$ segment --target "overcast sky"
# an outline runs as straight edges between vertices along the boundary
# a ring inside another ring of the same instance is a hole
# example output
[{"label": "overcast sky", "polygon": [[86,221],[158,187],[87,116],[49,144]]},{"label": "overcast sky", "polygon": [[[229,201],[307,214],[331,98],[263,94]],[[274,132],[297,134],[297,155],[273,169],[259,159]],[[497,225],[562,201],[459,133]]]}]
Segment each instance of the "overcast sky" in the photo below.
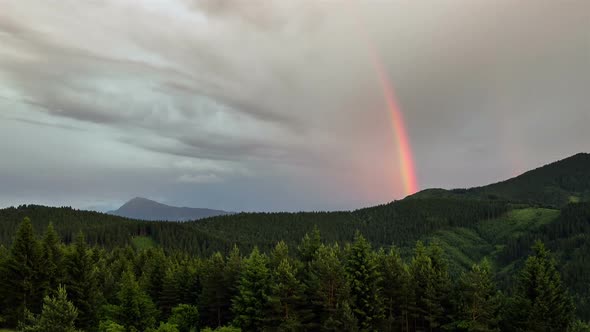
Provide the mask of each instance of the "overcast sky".
[{"label": "overcast sky", "polygon": [[352,209],[387,202],[404,197],[398,159],[396,137],[367,45],[373,45],[394,87],[410,137],[420,187],[468,187],[505,179],[525,170],[590,149],[590,0],[442,0],[438,1],[388,0],[46,0],[0,0],[0,206],[34,203],[108,210],[137,195],[176,205],[252,211]]}]

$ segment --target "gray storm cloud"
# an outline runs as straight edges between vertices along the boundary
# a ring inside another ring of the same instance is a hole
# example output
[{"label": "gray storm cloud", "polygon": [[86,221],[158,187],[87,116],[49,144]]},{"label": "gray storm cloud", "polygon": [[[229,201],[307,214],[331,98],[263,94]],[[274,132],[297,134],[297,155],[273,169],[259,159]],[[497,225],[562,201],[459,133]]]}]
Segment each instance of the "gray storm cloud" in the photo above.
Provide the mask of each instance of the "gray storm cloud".
[{"label": "gray storm cloud", "polygon": [[53,1],[3,0],[0,13],[0,153],[4,156],[0,168],[0,192],[0,206],[32,202],[108,209],[130,197],[144,195],[175,204],[239,210],[347,209],[390,201],[403,195],[397,158],[395,136],[366,45],[373,43],[392,81],[406,119],[421,187],[464,187],[502,179],[545,162],[590,149],[589,115],[590,57],[590,5],[586,0],[550,1],[483,1],[449,0],[434,2],[396,1],[327,1],[149,0]]}]

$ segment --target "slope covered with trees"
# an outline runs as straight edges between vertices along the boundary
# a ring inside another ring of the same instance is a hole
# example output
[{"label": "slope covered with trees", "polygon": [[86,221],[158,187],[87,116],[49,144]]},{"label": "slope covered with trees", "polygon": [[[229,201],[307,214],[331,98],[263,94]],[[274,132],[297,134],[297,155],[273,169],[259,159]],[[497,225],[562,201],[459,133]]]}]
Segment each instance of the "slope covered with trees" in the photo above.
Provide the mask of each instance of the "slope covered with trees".
[{"label": "slope covered with trees", "polygon": [[20,225],[10,249],[2,251],[0,258],[0,309],[3,325],[23,331],[194,331],[208,327],[223,331],[377,331],[492,331],[496,330],[575,331],[586,327],[575,318],[573,298],[562,280],[552,253],[540,242],[535,243],[524,265],[515,276],[511,287],[500,289],[495,282],[490,264],[485,260],[452,279],[443,250],[435,243],[426,245],[418,241],[410,257],[404,260],[396,248],[376,250],[358,231],[351,242],[343,246],[324,243],[318,230],[304,236],[295,248],[279,241],[267,254],[255,249],[244,254],[237,246],[226,256],[218,252],[208,257],[196,257],[178,253],[165,253],[162,249],[135,250],[130,247],[108,250],[87,245],[84,234],[79,233],[73,243],[66,245],[59,241],[51,225],[42,236],[36,236],[30,220],[26,218]]},{"label": "slope covered with trees", "polygon": [[476,188],[447,190],[441,189],[428,189],[416,194],[414,198],[448,197],[465,198],[499,199],[533,205],[540,205],[558,208],[572,202],[590,201],[590,153],[580,153],[568,158],[549,164],[508,180]]},{"label": "slope covered with trees", "polygon": [[[578,319],[590,321],[590,203],[588,199],[590,172],[589,155],[580,154],[501,183],[467,190],[428,190],[389,204],[354,211],[290,213],[242,213],[183,223],[140,221],[89,211],[28,205],[0,210],[0,275],[2,282],[1,324],[15,328],[19,322],[34,330],[54,317],[43,308],[59,308],[66,319],[63,324],[74,321],[76,329],[109,331],[158,329],[189,331],[191,326],[215,327],[233,324],[246,330],[343,330],[344,326],[355,326],[361,330],[417,331],[422,330],[555,330]],[[550,305],[554,310],[549,313],[535,307],[535,296],[561,300]],[[533,325],[542,315],[560,315],[545,326]],[[528,268],[529,278],[543,278],[543,285],[534,285],[520,279]],[[542,293],[525,291],[532,288],[548,288]],[[537,316],[526,317],[523,308]],[[469,320],[480,316],[484,322]]]}]

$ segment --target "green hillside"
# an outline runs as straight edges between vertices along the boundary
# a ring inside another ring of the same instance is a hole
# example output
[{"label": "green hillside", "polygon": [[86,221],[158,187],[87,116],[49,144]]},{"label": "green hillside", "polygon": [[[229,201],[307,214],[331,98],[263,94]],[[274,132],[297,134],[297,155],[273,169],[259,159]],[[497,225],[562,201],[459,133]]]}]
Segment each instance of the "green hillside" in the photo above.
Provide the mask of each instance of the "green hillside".
[{"label": "green hillside", "polygon": [[441,189],[428,189],[416,194],[411,198],[426,198],[439,197],[500,199],[527,204],[554,207],[560,207],[570,203],[590,200],[590,154],[581,153],[527,172],[514,178],[497,183],[475,188],[447,190]]},{"label": "green hillside", "polygon": [[404,260],[412,257],[417,240],[439,244],[449,262],[449,272],[456,277],[487,256],[496,274],[496,280],[506,291],[511,288],[518,270],[522,268],[535,240],[542,240],[558,259],[558,267],[567,286],[574,293],[579,317],[590,319],[590,205],[590,154],[579,154],[570,158],[542,167],[506,181],[478,188],[451,190],[434,189],[426,190],[406,199],[379,206],[352,211],[333,212],[279,213],[242,213],[183,223],[139,221],[95,212],[77,210],[65,207],[57,208],[29,205],[0,210],[0,253],[10,247],[19,224],[26,216],[31,219],[36,233],[41,234],[51,222],[65,245],[72,243],[79,232],[83,232],[89,244],[111,250],[127,247],[150,252],[157,248],[168,254],[195,257],[208,257],[217,252],[228,256],[235,244],[244,252],[249,252],[255,247],[269,254],[280,240],[294,251],[300,244],[303,237],[317,229],[326,243],[337,243],[342,247],[354,240],[356,231],[360,231],[375,248],[388,248],[395,246]]}]

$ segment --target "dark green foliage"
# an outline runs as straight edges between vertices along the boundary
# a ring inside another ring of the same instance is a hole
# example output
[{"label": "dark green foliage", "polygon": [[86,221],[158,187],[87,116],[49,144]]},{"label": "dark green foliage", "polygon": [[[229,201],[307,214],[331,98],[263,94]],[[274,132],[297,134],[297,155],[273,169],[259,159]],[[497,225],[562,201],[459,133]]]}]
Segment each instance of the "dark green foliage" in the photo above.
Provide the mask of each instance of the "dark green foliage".
[{"label": "dark green foliage", "polygon": [[225,325],[230,319],[230,308],[232,296],[231,289],[232,285],[227,283],[226,274],[226,263],[221,253],[216,253],[205,261],[201,277],[202,289],[200,300],[204,325],[215,327]]},{"label": "dark green foliage", "polygon": [[95,263],[92,256],[92,249],[88,248],[83,234],[79,233],[76,238],[74,243],[66,257],[67,276],[65,282],[69,298],[78,310],[78,318],[76,323],[79,328],[86,330],[90,329],[97,324],[97,311],[99,295],[98,283]]},{"label": "dark green foliage", "polygon": [[462,273],[458,287],[458,311],[456,317],[456,322],[453,324],[455,328],[467,331],[498,331],[499,321],[500,296],[497,291],[492,279],[491,267],[488,261],[484,259],[481,264],[475,264],[469,272]]},{"label": "dark green foliage", "polygon": [[302,330],[303,324],[302,309],[305,305],[304,290],[304,286],[296,277],[297,271],[289,261],[288,257],[284,257],[274,270],[271,279],[271,295],[269,299],[270,311],[268,317],[269,325],[278,330],[283,331],[298,331]]},{"label": "dark green foliage", "polygon": [[[164,284],[167,272],[169,268],[169,263],[163,251],[161,250],[149,250],[144,253],[148,258],[144,267],[146,272],[144,274],[142,278],[147,292],[154,301],[158,308],[165,311],[165,305],[162,301],[164,290]],[[170,284],[170,278],[166,281]],[[170,288],[170,285],[166,286]]]},{"label": "dark green foliage", "polygon": [[306,263],[312,261],[316,257],[317,251],[320,247],[322,245],[320,232],[316,225],[314,226],[311,234],[306,233],[301,241],[301,242],[297,248],[299,257],[302,261]]},{"label": "dark green foliage", "polygon": [[322,245],[318,248],[316,257],[310,262],[308,273],[306,277],[307,291],[309,302],[309,306],[315,314],[315,325],[319,325],[325,331],[341,331],[347,326],[352,327],[351,321],[354,320],[354,325],[356,325],[356,320],[353,315],[349,305],[350,295],[350,289],[348,280],[346,276],[346,271],[342,261],[340,249],[337,245],[333,246],[328,246]]},{"label": "dark green foliage", "polygon": [[574,307],[572,299],[563,285],[554,260],[549,252],[541,242],[537,242],[533,248],[534,254],[528,258],[516,284],[516,288],[513,302],[513,322],[515,328],[539,331],[566,331],[574,321]]},{"label": "dark green foliage", "polygon": [[381,295],[381,275],[378,266],[377,258],[367,240],[358,232],[355,237],[355,242],[346,248],[346,261],[345,266],[350,286],[351,296],[351,308],[362,330],[376,330],[379,322],[383,317],[383,299]]},{"label": "dark green foliage", "polygon": [[175,324],[161,322],[158,328],[149,328],[144,331],[146,332],[179,332],[179,330]]},{"label": "dark green foliage", "polygon": [[401,331],[408,330],[410,325],[410,308],[412,296],[410,274],[407,266],[403,261],[397,249],[391,248],[387,254],[383,248],[378,253],[378,263],[381,275],[381,286],[383,297],[384,319],[379,330],[386,331]]},{"label": "dark green foliage", "polygon": [[44,298],[43,307],[41,315],[37,318],[29,316],[26,322],[18,329],[24,332],[76,332],[75,323],[78,313],[76,308],[67,298],[66,289],[60,286],[57,290],[55,297],[51,296],[47,296]]},{"label": "dark green foliage", "polygon": [[411,287],[413,294],[411,305],[411,312],[413,320],[413,324],[414,329],[419,330],[426,329],[427,325],[427,318],[431,316],[430,310],[433,304],[432,299],[428,299],[426,295],[430,295],[426,290],[432,290],[433,288],[432,284],[434,280],[434,271],[431,260],[427,253],[427,248],[419,241],[415,250],[414,256],[409,267],[411,276]]},{"label": "dark green foliage", "polygon": [[134,274],[131,270],[127,270],[123,275],[121,281],[120,290],[117,295],[118,301],[118,305],[113,305],[110,309],[111,320],[125,327],[127,331],[143,331],[154,326],[157,320],[157,311],[152,301],[146,293],[139,286]]},{"label": "dark green foliage", "polygon": [[13,326],[24,317],[26,310],[36,313],[40,312],[43,293],[42,255],[40,246],[34,235],[32,224],[29,218],[24,218],[18,230],[9,254],[4,263],[0,276],[1,277],[3,305],[5,309],[3,315],[9,325]]},{"label": "dark green foliage", "polygon": [[52,290],[56,290],[60,284],[64,281],[64,255],[59,238],[53,227],[54,226],[50,223],[45,233],[41,243],[41,258],[43,262],[42,268],[44,285],[43,286],[46,294],[50,293]]},{"label": "dark green foliage", "polygon": [[476,188],[467,191],[469,192],[484,196],[489,196],[491,195],[512,201],[533,204],[541,204],[549,206],[560,207],[572,202],[572,197],[576,197],[576,201],[582,199],[586,200],[590,199],[590,154],[582,153],[571,157],[539,168],[525,173],[513,179],[484,187]]},{"label": "dark green foliage", "polygon": [[163,279],[162,289],[160,293],[157,298],[159,304],[159,308],[162,314],[166,316],[166,315],[170,314],[172,308],[181,302],[181,293],[178,275],[173,267],[167,268],[167,270]]},{"label": "dark green foliage", "polygon": [[201,331],[206,332],[241,332],[241,329],[234,327],[229,326],[225,326],[223,327],[219,327],[215,329],[207,328]]},{"label": "dark green foliage", "polygon": [[172,309],[172,313],[167,322],[176,326],[179,332],[186,332],[197,331],[199,324],[199,312],[197,307],[195,306],[184,304],[180,304]]},{"label": "dark green foliage", "polygon": [[413,299],[410,306],[415,328],[419,330],[424,329],[431,330],[440,328],[447,323],[448,317],[452,314],[450,301],[451,281],[448,272],[446,262],[442,255],[440,247],[436,244],[432,244],[428,247],[424,246],[421,242],[418,242],[409,269],[410,269],[412,290]]},{"label": "dark green foliage", "polygon": [[233,300],[233,310],[235,315],[235,319],[234,323],[239,326],[245,331],[258,331],[262,330],[269,305],[271,289],[270,280],[270,271],[268,267],[268,258],[265,254],[261,254],[255,247],[250,256],[243,261],[241,276],[238,283],[238,294]]},{"label": "dark green foliage", "polygon": [[[180,252],[168,254],[158,249],[136,250],[130,247],[108,250],[88,247],[82,235],[66,247],[51,235],[51,227],[46,232],[42,245],[34,239],[30,222],[24,221],[11,251],[3,250],[0,262],[3,272],[13,271],[32,271],[27,280],[38,280],[38,289],[55,295],[46,297],[42,313],[36,314],[24,309],[20,319],[22,329],[30,331],[71,331],[87,324],[84,331],[192,331],[212,320],[215,326],[231,321],[246,331],[439,331],[444,329],[472,331],[520,330],[551,331],[583,331],[586,326],[574,320],[572,300],[562,283],[555,261],[542,244],[535,245],[532,256],[527,259],[511,296],[504,298],[495,290],[490,265],[485,261],[462,274],[454,284],[450,278],[445,253],[437,243],[425,245],[418,241],[411,262],[408,266],[397,249],[373,251],[368,241],[359,233],[343,253],[337,244],[328,246],[309,237],[303,240],[299,248],[311,248],[307,264],[289,255],[288,245],[280,241],[271,252],[270,258],[256,249],[243,261],[237,246],[225,257],[218,253],[205,260],[188,256]],[[65,251],[62,274],[68,285],[69,301],[64,288],[48,289],[54,270],[44,267],[42,258],[58,257]],[[27,265],[15,265],[14,257],[31,258],[21,253],[32,253],[34,260]],[[7,298],[1,309],[3,316],[14,312],[4,306],[12,298]],[[80,319],[81,310],[75,308],[75,302],[85,309],[87,320]],[[13,290],[1,285],[2,294],[9,294]],[[197,303],[206,311],[205,317],[201,317]],[[162,309],[159,313],[153,300],[158,300]],[[164,276],[157,267],[161,264],[165,269]],[[48,256],[43,250],[48,250],[57,254]],[[97,310],[100,302],[104,303],[103,310]],[[320,239],[318,231],[312,238]]]}]

